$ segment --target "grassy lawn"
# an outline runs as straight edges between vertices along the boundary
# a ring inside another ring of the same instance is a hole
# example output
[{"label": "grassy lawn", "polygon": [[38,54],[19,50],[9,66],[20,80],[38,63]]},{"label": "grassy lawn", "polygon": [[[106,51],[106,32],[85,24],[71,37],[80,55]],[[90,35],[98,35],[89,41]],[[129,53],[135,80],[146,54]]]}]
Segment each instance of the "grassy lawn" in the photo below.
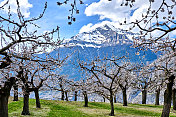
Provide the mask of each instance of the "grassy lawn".
[{"label": "grassy lawn", "polygon": [[[93,102],[89,102],[89,107],[83,107],[83,102],[73,102],[67,101],[69,102],[63,101],[45,100],[41,100],[41,104],[42,108],[41,109],[37,109],[35,106],[35,101],[34,99],[30,99],[30,111],[31,115],[26,117],[108,117],[110,112],[110,107],[109,103]],[[129,104],[125,107],[121,105],[123,104],[117,103],[114,105],[115,109],[115,117],[144,117],[149,116],[158,117],[161,115],[162,107],[162,106],[149,105],[133,104]],[[21,100],[16,102],[10,101],[9,102],[9,117],[23,117],[21,114],[23,106],[23,102],[22,98],[19,99]],[[176,117],[176,112],[172,110],[171,111],[170,117]]]}]

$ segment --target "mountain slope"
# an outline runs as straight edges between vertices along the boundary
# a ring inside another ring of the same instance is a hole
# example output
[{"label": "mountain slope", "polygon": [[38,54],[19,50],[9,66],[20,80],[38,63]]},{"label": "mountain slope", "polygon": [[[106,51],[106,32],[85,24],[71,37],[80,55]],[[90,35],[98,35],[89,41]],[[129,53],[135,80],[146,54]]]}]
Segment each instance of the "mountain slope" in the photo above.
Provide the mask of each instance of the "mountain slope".
[{"label": "mountain slope", "polygon": [[[88,60],[89,61],[93,60],[94,58],[98,56],[102,58],[106,56],[110,58],[110,57],[115,56],[120,57],[128,54],[129,52],[129,56],[131,60],[131,62],[135,62],[141,60],[145,63],[148,61],[151,62],[157,58],[157,55],[150,50],[146,51],[140,51],[139,53],[137,49],[132,47],[132,37],[137,35],[137,34],[119,29],[118,29],[113,26],[109,24],[106,24],[88,32],[86,32],[80,33],[75,36],[71,37],[70,39],[66,39],[62,42],[64,46],[50,53],[50,55],[55,56],[55,54],[59,51],[61,58],[60,56],[61,60],[63,58],[67,55],[73,53],[73,55],[72,56],[68,58],[67,63],[62,69],[60,73],[62,74],[69,75],[70,78],[81,78],[81,76],[79,72],[79,68],[75,68],[75,66],[71,63],[75,62],[79,59],[84,61]],[[136,55],[137,52],[140,55]],[[145,59],[144,57],[145,54]]]}]

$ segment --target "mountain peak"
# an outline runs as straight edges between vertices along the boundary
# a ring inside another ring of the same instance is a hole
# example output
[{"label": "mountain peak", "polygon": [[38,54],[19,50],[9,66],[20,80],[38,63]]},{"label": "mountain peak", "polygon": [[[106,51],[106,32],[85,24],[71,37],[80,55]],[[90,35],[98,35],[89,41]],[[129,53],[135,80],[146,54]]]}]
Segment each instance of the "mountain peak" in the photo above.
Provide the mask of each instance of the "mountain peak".
[{"label": "mountain peak", "polygon": [[68,46],[74,46],[91,47],[96,47],[113,46],[119,44],[128,44],[132,43],[132,37],[137,34],[135,34],[131,32],[128,32],[118,28],[118,29],[114,26],[108,23],[101,26],[97,27],[93,30],[91,30],[87,32],[80,33],[75,36],[71,37],[71,39],[64,40],[66,41],[64,42],[68,44]]},{"label": "mountain peak", "polygon": [[101,30],[103,30],[108,31],[106,30],[111,31],[116,31],[121,30],[114,27],[116,26],[111,25],[113,24],[107,23],[102,25],[101,25],[94,28],[88,31],[84,32],[85,33],[89,33]]},{"label": "mountain peak", "polygon": [[114,28],[116,27],[109,23],[105,24],[102,26],[106,28],[114,31],[118,29],[116,28]]}]

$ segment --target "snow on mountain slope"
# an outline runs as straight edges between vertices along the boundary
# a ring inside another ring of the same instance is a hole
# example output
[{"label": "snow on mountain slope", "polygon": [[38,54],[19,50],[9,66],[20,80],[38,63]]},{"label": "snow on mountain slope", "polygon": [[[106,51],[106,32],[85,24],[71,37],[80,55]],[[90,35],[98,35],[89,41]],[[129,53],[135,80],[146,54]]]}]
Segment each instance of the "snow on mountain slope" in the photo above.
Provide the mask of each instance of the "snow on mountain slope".
[{"label": "snow on mountain slope", "polygon": [[64,45],[71,46],[76,46],[89,47],[93,47],[98,48],[106,46],[113,46],[118,44],[122,45],[123,44],[128,44],[132,43],[132,37],[137,35],[137,34],[120,29],[115,28],[113,25],[109,24],[105,24],[105,25],[98,27],[95,29],[88,32],[86,32],[80,33],[75,36],[71,37],[71,39],[65,39],[63,42]]}]

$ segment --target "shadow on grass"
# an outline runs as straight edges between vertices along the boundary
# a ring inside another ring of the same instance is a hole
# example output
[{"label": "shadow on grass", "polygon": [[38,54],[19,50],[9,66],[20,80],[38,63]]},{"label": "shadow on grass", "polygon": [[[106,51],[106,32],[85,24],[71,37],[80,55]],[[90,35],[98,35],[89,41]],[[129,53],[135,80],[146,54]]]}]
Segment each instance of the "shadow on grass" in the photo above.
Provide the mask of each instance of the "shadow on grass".
[{"label": "shadow on grass", "polygon": [[133,106],[146,107],[159,108],[163,108],[163,106],[161,105],[155,105],[143,104],[128,104],[129,106]]},{"label": "shadow on grass", "polygon": [[[161,113],[157,113],[149,111],[145,110],[147,111],[143,110],[139,110],[132,108],[124,107],[120,106],[116,106],[115,104],[115,108],[114,108],[116,112],[124,114],[134,115],[139,116],[161,116]],[[94,108],[109,109],[110,111],[110,105],[108,104],[99,103],[95,103],[91,102],[92,103],[88,103]]]}]

